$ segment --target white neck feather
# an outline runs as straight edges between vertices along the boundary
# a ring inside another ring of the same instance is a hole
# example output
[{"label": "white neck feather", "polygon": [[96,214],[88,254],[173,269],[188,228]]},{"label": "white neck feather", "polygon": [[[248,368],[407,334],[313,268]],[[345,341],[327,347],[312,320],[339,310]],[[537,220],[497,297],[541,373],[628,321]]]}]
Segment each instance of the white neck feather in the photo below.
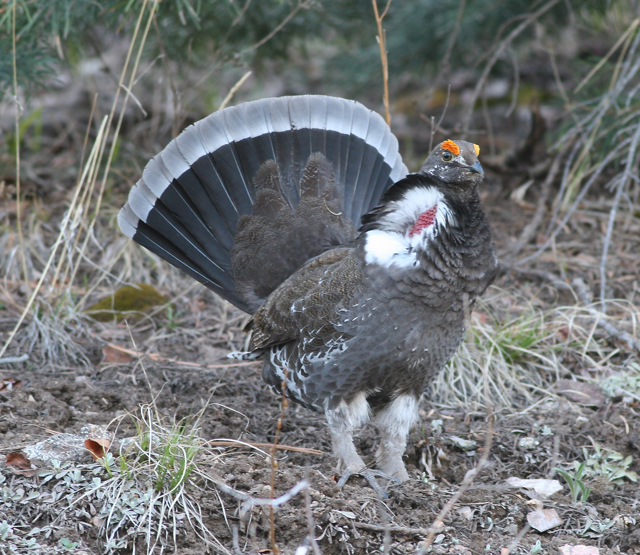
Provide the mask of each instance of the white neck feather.
[{"label": "white neck feather", "polygon": [[[386,267],[410,268],[418,265],[417,252],[423,245],[437,234],[439,227],[448,225],[452,222],[453,216],[440,191],[433,187],[417,187],[406,192],[402,199],[392,202],[389,209],[379,220],[379,228],[366,232],[365,245],[365,260],[367,264],[374,264]],[[410,231],[423,213],[435,207],[434,223],[410,236]]]}]

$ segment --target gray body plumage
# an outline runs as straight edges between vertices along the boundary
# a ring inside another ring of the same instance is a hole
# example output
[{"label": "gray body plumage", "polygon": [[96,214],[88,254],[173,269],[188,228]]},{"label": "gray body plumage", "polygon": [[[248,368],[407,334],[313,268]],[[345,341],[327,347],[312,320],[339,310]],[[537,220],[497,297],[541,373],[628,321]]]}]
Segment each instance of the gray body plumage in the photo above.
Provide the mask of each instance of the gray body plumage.
[{"label": "gray body plumage", "polygon": [[309,407],[321,410],[335,407],[343,400],[349,403],[357,393],[365,391],[373,410],[383,407],[399,394],[421,395],[429,379],[451,358],[465,335],[465,322],[474,300],[493,278],[493,271],[477,273],[475,267],[483,259],[493,260],[493,251],[489,248],[486,222],[483,217],[477,225],[456,231],[454,238],[464,232],[468,237],[461,247],[450,235],[451,230],[442,230],[430,253],[420,253],[419,266],[395,271],[365,262],[364,235],[351,247],[332,250],[309,263],[276,290],[254,317],[252,348],[263,348],[275,341],[277,345],[265,359],[264,378],[276,391],[281,387],[284,368],[288,369],[292,396]]},{"label": "gray body plumage", "polygon": [[382,436],[375,460],[382,471],[401,480],[408,477],[402,461],[406,438],[417,411],[417,402],[429,380],[447,363],[464,337],[466,321],[475,300],[493,280],[497,266],[489,230],[476,189],[483,176],[477,158],[478,148],[470,143],[446,141],[434,150],[419,173],[407,175],[397,150],[397,142],[380,117],[353,102],[325,97],[291,97],[246,104],[213,115],[187,130],[150,163],[118,219],[124,232],[252,314],[250,349],[264,358],[263,378],[279,394],[286,383],[287,396],[309,408],[326,412],[336,456],[348,472],[361,472],[365,465],[353,446],[352,431],[373,414]]}]

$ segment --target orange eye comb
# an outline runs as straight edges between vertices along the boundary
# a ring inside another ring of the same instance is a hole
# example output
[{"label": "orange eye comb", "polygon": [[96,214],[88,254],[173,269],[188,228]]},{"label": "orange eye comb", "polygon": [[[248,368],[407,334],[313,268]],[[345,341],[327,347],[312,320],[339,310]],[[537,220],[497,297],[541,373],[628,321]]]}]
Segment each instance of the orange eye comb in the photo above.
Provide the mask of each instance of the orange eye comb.
[{"label": "orange eye comb", "polygon": [[456,143],[454,141],[450,140],[446,140],[441,144],[441,148],[445,150],[447,150],[451,152],[456,156],[460,154],[460,149]]},{"label": "orange eye comb", "polygon": [[476,155],[479,155],[480,153],[480,148],[477,144],[473,144],[473,145]]}]

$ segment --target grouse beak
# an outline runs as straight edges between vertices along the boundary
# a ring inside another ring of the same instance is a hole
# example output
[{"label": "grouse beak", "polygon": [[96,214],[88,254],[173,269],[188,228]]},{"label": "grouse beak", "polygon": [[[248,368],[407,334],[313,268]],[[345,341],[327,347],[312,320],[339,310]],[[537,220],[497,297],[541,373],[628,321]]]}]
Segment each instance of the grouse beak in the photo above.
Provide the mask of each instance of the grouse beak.
[{"label": "grouse beak", "polygon": [[475,173],[479,174],[483,176],[484,172],[482,167],[479,161],[476,161],[473,165],[465,167],[467,169],[473,173]]}]

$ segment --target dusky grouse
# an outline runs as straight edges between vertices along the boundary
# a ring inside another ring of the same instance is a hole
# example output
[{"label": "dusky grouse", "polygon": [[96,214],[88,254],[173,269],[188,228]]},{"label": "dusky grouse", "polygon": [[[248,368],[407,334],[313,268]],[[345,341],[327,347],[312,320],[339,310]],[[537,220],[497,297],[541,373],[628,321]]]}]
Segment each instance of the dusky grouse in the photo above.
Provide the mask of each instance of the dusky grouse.
[{"label": "dusky grouse", "polygon": [[219,111],[187,128],[148,164],[118,217],[120,229],[135,241],[176,266],[252,316],[250,350],[264,361],[262,378],[279,394],[284,380],[288,397],[304,406],[325,413],[337,458],[344,471],[341,484],[354,472],[365,476],[373,486],[376,480],[354,447],[352,432],[372,416],[382,435],[375,459],[380,472],[401,481],[409,478],[402,459],[409,431],[417,416],[418,401],[429,380],[448,362],[463,339],[467,317],[476,297],[484,292],[496,275],[497,264],[490,232],[477,191],[483,176],[478,146],[464,141],[445,140],[431,153],[418,173],[409,174],[398,152],[398,142],[382,118],[357,102],[322,96],[297,96],[254,101]]}]

